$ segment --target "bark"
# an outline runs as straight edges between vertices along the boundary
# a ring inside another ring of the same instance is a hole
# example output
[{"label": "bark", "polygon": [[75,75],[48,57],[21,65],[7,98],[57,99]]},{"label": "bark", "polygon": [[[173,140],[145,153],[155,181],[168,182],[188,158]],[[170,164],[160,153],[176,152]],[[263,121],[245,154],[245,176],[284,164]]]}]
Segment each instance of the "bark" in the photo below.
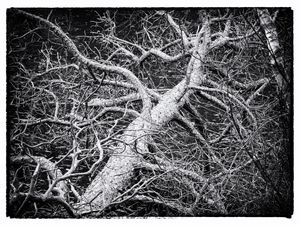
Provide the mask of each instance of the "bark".
[{"label": "bark", "polygon": [[284,62],[282,54],[282,49],[279,40],[278,35],[275,24],[268,10],[266,9],[262,10],[258,9],[257,11],[260,19],[260,23],[262,28],[263,28],[267,41],[268,47],[270,53],[270,57],[271,57],[270,61],[273,66],[274,76],[276,80],[280,91],[284,88],[284,84],[287,80],[287,79],[284,68]]},{"label": "bark", "polygon": [[[57,168],[56,164],[47,159],[43,157],[35,156],[19,156],[12,159],[13,164],[14,163],[35,163],[40,164],[42,169],[44,169],[49,174],[52,179],[52,181],[54,181],[62,177],[63,175],[60,169]],[[68,188],[65,181],[59,181],[54,187],[48,190],[50,192],[54,191],[59,194],[58,195],[59,198],[65,199],[68,192]],[[45,199],[48,196],[44,196]]]},{"label": "bark", "polygon": [[[152,132],[160,129],[177,114],[188,98],[192,91],[187,91],[187,83],[185,79],[163,96],[160,101],[151,111],[149,116],[148,111],[150,106],[148,94],[140,82],[131,72],[121,68],[103,65],[85,58],[79,51],[75,45],[67,35],[58,27],[46,20],[23,11],[18,12],[24,15],[40,21],[51,28],[57,35],[61,37],[71,53],[81,62],[89,67],[98,68],[107,71],[115,72],[123,75],[131,82],[138,87],[139,94],[142,98],[144,107],[143,113],[129,125],[120,139],[120,142],[114,150],[113,154],[102,171],[101,171],[87,188],[85,192],[82,196],[77,208],[77,212],[81,214],[93,211],[101,211],[111,204],[118,195],[120,191],[130,184],[133,174],[134,167],[140,163],[142,154],[147,152],[147,138]],[[188,71],[190,83],[196,86],[202,83],[205,77],[201,70],[202,66],[201,62],[192,56]],[[206,52],[206,41],[205,44],[195,48],[199,50],[199,57],[204,59]]]},{"label": "bark", "polygon": [[[185,48],[192,46],[191,49],[184,53],[174,57],[168,57],[158,50],[150,50],[148,55],[153,54],[168,61],[176,60],[184,56],[188,53],[192,54],[187,67],[186,78],[184,79],[173,88],[161,96],[149,91],[131,71],[121,67],[108,65],[91,60],[83,56],[71,39],[58,27],[49,21],[37,16],[21,11],[17,11],[25,16],[39,21],[46,26],[51,28],[57,36],[61,37],[68,50],[76,58],[79,65],[84,65],[91,68],[114,73],[124,76],[133,88],[137,89],[138,93],[119,98],[116,102],[112,101],[108,101],[100,103],[94,100],[89,103],[91,105],[99,105],[105,106],[123,102],[129,99],[135,100],[139,98],[142,100],[143,108],[141,114],[137,113],[137,117],[127,128],[115,143],[111,146],[113,152],[105,166],[88,186],[75,207],[77,214],[82,214],[101,211],[115,202],[120,193],[128,188],[134,176],[134,169],[143,163],[143,154],[148,153],[147,144],[152,134],[160,130],[171,120],[177,117],[181,108],[188,102],[190,95],[198,89],[205,91],[209,91],[226,92],[218,89],[202,89],[198,87],[206,80],[206,73],[204,69],[206,56],[212,48],[216,49],[231,41],[237,41],[245,37],[228,38],[231,22],[229,19],[227,22],[224,31],[217,39],[212,42],[211,37],[210,25],[208,19],[204,20],[202,27],[194,39],[189,42],[187,37],[175,23],[169,15],[166,16],[168,20],[174,28],[182,37]],[[226,214],[226,209],[218,193],[212,185],[208,186],[212,191],[212,198],[219,212]],[[254,116],[243,102],[236,98],[230,95],[230,97],[246,110],[255,124],[256,122]],[[228,107],[215,98],[205,95],[228,111]],[[153,108],[150,96],[156,96],[159,101]],[[141,58],[143,60],[148,56],[143,54]],[[192,124],[188,121],[189,127],[193,130]],[[196,132],[199,139],[203,141],[199,134]],[[221,166],[222,163],[216,160]]]},{"label": "bark", "polygon": [[[147,121],[141,117],[138,118],[130,124],[122,136],[121,143],[115,148],[113,157],[111,156],[104,169],[99,173],[86,190],[78,207],[78,213],[81,214],[92,211],[100,211],[104,209],[108,206],[113,203],[114,198],[116,198],[121,190],[124,190],[125,187],[130,184],[135,166],[139,166],[142,161],[142,155],[147,152],[147,140],[152,133],[159,130],[168,122],[175,117],[179,110],[184,104],[192,92],[188,92],[178,101],[181,96],[185,86],[185,79],[178,84],[178,85],[162,96],[161,100],[151,111],[151,121]],[[203,74],[194,73],[193,80],[195,85],[201,85]]]}]

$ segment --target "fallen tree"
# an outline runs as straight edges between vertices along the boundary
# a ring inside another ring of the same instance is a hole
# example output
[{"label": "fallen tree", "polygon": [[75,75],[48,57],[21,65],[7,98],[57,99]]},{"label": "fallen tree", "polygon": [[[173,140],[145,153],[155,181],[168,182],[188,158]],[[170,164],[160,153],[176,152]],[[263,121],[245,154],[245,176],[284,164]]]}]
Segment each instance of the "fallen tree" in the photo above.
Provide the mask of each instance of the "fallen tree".
[{"label": "fallen tree", "polygon": [[[16,110],[11,119],[11,145],[10,160],[12,167],[10,199],[12,216],[20,216],[25,211],[24,204],[35,205],[35,216],[39,210],[36,202],[54,201],[63,206],[70,216],[87,216],[124,215],[139,215],[134,202],[141,205],[156,204],[168,209],[166,215],[222,215],[251,212],[250,202],[268,199],[269,204],[275,201],[274,211],[286,215],[290,213],[289,202],[283,199],[290,195],[291,186],[288,178],[277,177],[290,173],[287,169],[273,168],[283,150],[283,144],[273,145],[267,132],[283,117],[289,117],[283,111],[276,115],[270,113],[278,103],[272,97],[265,97],[263,93],[270,92],[277,85],[270,74],[274,72],[267,63],[270,58],[262,56],[270,49],[257,47],[265,44],[257,35],[260,29],[255,10],[247,12],[251,19],[250,24],[241,19],[244,15],[228,10],[198,10],[194,12],[186,11],[184,20],[178,20],[175,13],[164,11],[150,11],[127,13],[122,17],[118,11],[97,12],[98,17],[93,26],[97,30],[88,35],[77,35],[76,42],[61,28],[50,20],[51,12],[46,19],[23,10],[13,9],[12,13],[16,17],[28,19],[28,27],[38,23],[39,29],[48,29],[48,38],[42,40],[43,31],[32,29],[21,36],[10,37],[12,49],[11,57],[13,62],[10,66],[15,74],[11,81],[13,85],[11,104]],[[31,44],[36,43],[35,36],[44,48],[39,52],[46,58],[39,61],[39,67],[28,68],[16,54],[18,40],[31,36]],[[281,126],[275,135],[282,140],[284,131]],[[284,190],[278,183],[280,179],[290,190]],[[135,18],[145,18],[139,25],[135,24]],[[126,29],[135,29],[126,39]],[[37,164],[34,171],[29,166]],[[20,170],[27,175],[22,177]],[[281,206],[287,211],[281,212]],[[270,157],[270,162],[263,161]],[[33,174],[29,180],[28,173]],[[120,19],[126,20],[123,25]]]}]

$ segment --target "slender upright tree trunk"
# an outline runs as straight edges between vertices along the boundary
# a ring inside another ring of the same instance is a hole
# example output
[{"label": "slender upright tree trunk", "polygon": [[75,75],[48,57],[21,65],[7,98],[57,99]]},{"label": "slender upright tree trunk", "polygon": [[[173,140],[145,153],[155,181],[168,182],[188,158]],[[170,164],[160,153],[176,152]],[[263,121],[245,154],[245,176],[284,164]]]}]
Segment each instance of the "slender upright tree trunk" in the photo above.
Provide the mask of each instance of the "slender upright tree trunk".
[{"label": "slender upright tree trunk", "polygon": [[277,82],[279,91],[281,91],[284,87],[284,79],[288,79],[285,77],[284,62],[282,54],[282,49],[279,40],[278,35],[275,24],[272,17],[267,9],[262,10],[258,9],[257,11],[260,19],[260,23],[264,31],[267,40],[268,48],[270,53],[270,57],[271,57],[270,61],[273,67],[274,75]]}]

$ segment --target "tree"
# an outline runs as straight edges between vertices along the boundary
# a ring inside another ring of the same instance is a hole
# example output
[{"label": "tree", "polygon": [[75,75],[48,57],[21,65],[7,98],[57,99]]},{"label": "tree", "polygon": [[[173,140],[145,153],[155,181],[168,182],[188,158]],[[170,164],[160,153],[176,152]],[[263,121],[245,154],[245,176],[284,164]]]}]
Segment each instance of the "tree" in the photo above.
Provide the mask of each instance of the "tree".
[{"label": "tree", "polygon": [[[283,90],[278,74],[270,60],[270,55],[278,54],[268,44],[268,35],[262,13],[270,11],[251,9],[193,9],[166,11],[148,10],[104,9],[32,9],[28,10],[10,9],[8,13],[7,51],[8,71],[9,168],[8,215],[15,217],[117,216],[240,215],[271,215],[292,216],[292,154],[290,150],[291,142],[287,132],[292,128],[290,113],[278,96],[292,92],[288,80]],[[275,12],[291,28],[290,9],[281,9]],[[291,73],[292,62],[287,60],[284,74]],[[285,54],[291,58],[291,51],[287,46]],[[288,33],[283,37],[291,40],[292,35]],[[281,10],[287,10],[289,14],[280,14]]]}]

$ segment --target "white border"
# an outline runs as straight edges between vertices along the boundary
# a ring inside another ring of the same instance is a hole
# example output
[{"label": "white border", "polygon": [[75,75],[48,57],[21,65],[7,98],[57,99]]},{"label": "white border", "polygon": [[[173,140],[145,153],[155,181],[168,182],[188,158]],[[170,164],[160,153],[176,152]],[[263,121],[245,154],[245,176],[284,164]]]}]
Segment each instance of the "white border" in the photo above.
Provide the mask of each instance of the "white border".
[{"label": "white border", "polygon": [[[58,0],[33,0],[29,1],[23,0],[3,0],[0,4],[1,15],[0,22],[0,31],[1,55],[0,88],[1,92],[0,103],[0,140],[1,146],[0,150],[2,153],[0,159],[0,177],[1,181],[0,190],[0,224],[21,224],[26,223],[35,224],[44,223],[46,224],[71,222],[77,224],[88,221],[89,225],[101,223],[110,224],[129,224],[133,223],[154,224],[160,224],[171,223],[174,225],[193,224],[200,223],[204,225],[215,224],[241,224],[245,225],[250,224],[257,224],[272,225],[285,223],[286,224],[300,224],[299,209],[299,192],[300,188],[299,181],[299,153],[300,149],[298,131],[300,121],[297,117],[300,113],[299,106],[297,100],[300,95],[298,85],[300,85],[299,80],[299,60],[298,62],[299,46],[298,41],[300,40],[299,33],[299,8],[296,0],[251,0],[247,1],[235,0],[208,0],[204,1],[198,0],[187,0],[183,1],[175,0],[103,0],[83,0],[85,1],[73,0],[66,1]],[[6,217],[6,98],[6,9],[11,7],[291,7],[294,11],[294,104],[294,130],[295,134],[294,143],[294,162],[295,166],[294,175],[294,195],[295,201],[294,214],[291,219],[281,218],[244,218],[240,217],[222,218],[178,218],[164,219],[150,218],[138,221],[130,219],[92,220],[85,221],[83,220],[64,220],[54,219],[41,221],[29,219],[25,220],[15,219],[10,219]]]}]

